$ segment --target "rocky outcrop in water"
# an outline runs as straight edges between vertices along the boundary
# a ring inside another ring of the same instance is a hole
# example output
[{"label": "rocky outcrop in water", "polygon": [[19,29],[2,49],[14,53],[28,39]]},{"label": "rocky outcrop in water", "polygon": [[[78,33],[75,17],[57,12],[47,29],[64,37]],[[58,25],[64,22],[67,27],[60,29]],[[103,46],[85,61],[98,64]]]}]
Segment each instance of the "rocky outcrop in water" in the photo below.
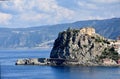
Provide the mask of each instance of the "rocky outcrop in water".
[{"label": "rocky outcrop in water", "polygon": [[78,62],[78,64],[89,65],[94,65],[99,63],[99,64],[101,63],[98,58],[100,57],[105,48],[107,48],[109,46],[109,42],[103,37],[96,33],[95,34],[95,29],[93,28],[83,28],[79,30],[75,29],[69,29],[66,31],[59,33],[59,35],[57,39],[55,41],[54,46],[51,52],[50,57],[51,58],[61,58],[69,60],[77,60]]},{"label": "rocky outcrop in water", "polygon": [[[16,64],[30,64],[47,65],[85,65],[90,66],[107,65],[117,65],[118,54],[118,53],[115,52],[114,48],[110,46],[110,42],[105,38],[96,33],[94,28],[86,27],[88,28],[76,29],[70,29],[70,28],[65,31],[59,33],[58,38],[55,40],[53,48],[50,54],[50,58],[46,59],[47,58],[30,59],[18,60]],[[103,54],[107,52],[110,52],[110,56],[109,53],[107,55]],[[107,61],[103,59],[106,59],[107,57],[108,61]],[[115,56],[117,59],[114,59]]]}]

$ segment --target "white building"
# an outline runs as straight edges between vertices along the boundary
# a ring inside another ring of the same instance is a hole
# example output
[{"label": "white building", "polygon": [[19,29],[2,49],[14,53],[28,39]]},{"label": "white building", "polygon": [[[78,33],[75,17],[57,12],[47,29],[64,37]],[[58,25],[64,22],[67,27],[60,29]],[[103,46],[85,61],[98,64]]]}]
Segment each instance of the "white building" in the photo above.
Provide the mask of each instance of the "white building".
[{"label": "white building", "polygon": [[111,44],[110,45],[115,47],[115,49],[120,55],[120,40],[116,40],[118,41],[111,42]]},{"label": "white building", "polygon": [[117,42],[115,42],[115,44],[117,47],[117,51],[120,55],[120,40],[117,40]]},{"label": "white building", "polygon": [[118,53],[120,54],[120,46],[118,49]]}]

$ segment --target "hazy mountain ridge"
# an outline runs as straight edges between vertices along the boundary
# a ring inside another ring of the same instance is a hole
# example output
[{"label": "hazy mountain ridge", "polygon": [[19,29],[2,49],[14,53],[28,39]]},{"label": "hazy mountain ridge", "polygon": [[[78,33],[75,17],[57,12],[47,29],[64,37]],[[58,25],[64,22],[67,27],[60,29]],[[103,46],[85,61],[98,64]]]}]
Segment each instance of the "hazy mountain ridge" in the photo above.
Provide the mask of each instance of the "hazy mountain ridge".
[{"label": "hazy mountain ridge", "polygon": [[[108,38],[115,39],[116,39],[116,37],[120,35],[120,18],[113,18],[113,19],[97,20],[80,21],[79,21],[72,23],[60,24],[44,26],[35,27],[25,28],[0,28],[0,48],[21,48],[26,47],[30,48],[42,46],[40,45],[45,43],[43,42],[45,42],[56,39],[59,32],[60,32],[67,29],[69,27],[74,28],[78,28],[90,26],[94,27],[96,30],[96,32]],[[52,44],[51,42],[49,46],[52,46]]]}]

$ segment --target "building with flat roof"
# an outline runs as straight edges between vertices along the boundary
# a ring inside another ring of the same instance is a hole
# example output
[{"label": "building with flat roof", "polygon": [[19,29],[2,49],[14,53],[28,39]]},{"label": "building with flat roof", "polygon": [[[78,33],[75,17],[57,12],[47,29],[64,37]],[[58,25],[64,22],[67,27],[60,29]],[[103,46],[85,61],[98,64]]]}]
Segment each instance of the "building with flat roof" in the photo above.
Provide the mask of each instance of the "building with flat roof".
[{"label": "building with flat roof", "polygon": [[95,29],[91,27],[88,27],[80,29],[80,33],[82,34],[86,34],[91,35],[95,34]]}]

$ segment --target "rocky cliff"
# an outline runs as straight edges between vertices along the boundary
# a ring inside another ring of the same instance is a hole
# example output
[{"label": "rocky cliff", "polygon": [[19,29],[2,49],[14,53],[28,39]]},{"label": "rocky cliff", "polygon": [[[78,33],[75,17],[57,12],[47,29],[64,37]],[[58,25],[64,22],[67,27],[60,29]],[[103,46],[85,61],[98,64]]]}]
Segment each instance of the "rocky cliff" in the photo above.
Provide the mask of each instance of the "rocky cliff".
[{"label": "rocky cliff", "polygon": [[98,59],[101,55],[105,48],[109,47],[109,43],[108,40],[96,33],[95,32],[93,28],[84,28],[80,29],[67,29],[66,31],[59,33],[58,37],[55,41],[54,46],[51,52],[50,57],[51,58],[61,58],[69,60],[77,60],[78,62],[78,64],[96,64],[101,63]]},{"label": "rocky cliff", "polygon": [[[117,64],[118,57],[118,53],[116,52],[115,51],[113,47],[109,45],[111,44],[110,43],[107,39],[96,33],[94,28],[88,27],[87,28],[77,29],[72,29],[68,28],[66,31],[60,32],[57,39],[55,40],[53,48],[50,54],[50,58],[45,60],[46,61],[41,63],[43,64],[50,65],[102,65],[107,63],[108,66],[109,65],[113,65]],[[26,62],[30,62],[32,60],[28,61],[30,60],[23,60]],[[18,63],[22,60],[19,60],[17,64],[20,64]],[[36,61],[39,62],[41,61]],[[33,63],[28,63],[31,64]],[[22,63],[24,63],[23,61]],[[106,61],[107,59],[107,62]]]}]

